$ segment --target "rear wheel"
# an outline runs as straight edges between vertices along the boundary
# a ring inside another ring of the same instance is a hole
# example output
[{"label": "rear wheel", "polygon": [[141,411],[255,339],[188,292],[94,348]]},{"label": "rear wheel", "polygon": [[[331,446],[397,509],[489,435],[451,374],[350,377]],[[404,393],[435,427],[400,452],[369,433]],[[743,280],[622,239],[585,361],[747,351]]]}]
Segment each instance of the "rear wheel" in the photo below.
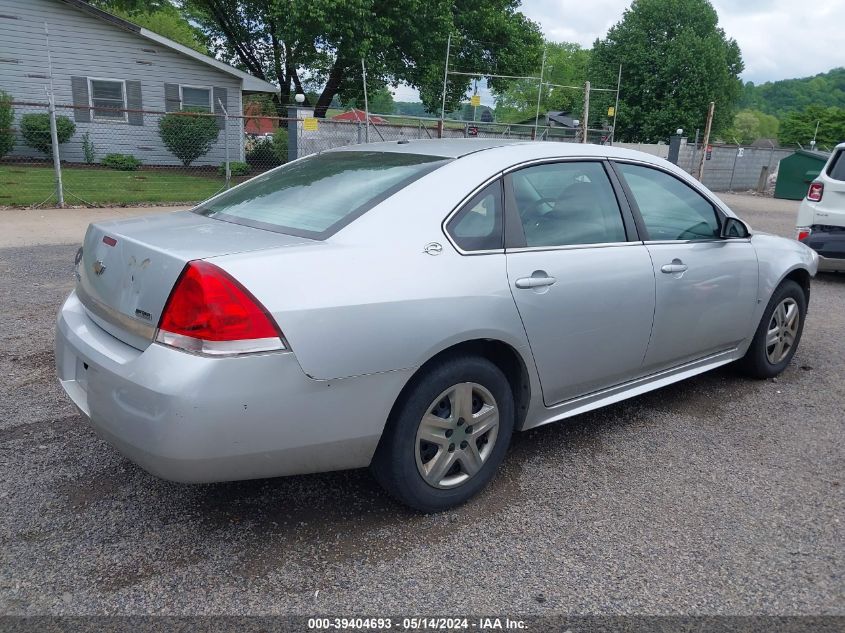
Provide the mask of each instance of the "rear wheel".
[{"label": "rear wheel", "polygon": [[759,378],[771,378],[782,373],[795,354],[802,334],[806,312],[806,297],[802,288],[794,281],[786,280],[776,289],[766,309],[747,353],[739,362],[740,367],[749,375]]},{"label": "rear wheel", "polygon": [[374,458],[371,468],[375,477],[388,492],[400,501],[422,512],[436,512],[462,504],[476,494],[488,484],[505,455],[513,429],[514,407],[510,386],[502,371],[486,359],[474,357],[460,357],[436,366],[419,377],[397,405]]}]

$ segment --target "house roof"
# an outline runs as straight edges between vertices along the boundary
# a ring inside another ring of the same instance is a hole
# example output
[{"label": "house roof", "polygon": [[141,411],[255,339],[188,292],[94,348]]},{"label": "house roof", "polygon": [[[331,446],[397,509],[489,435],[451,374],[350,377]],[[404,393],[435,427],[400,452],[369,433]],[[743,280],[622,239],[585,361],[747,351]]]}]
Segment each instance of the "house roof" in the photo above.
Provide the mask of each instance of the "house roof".
[{"label": "house roof", "polygon": [[[348,111],[331,117],[331,120],[340,121],[348,121],[365,122],[367,119],[367,114],[362,110],[353,108]],[[375,124],[388,124],[387,120],[379,116],[370,114],[369,117],[369,122]]]},{"label": "house roof", "polygon": [[92,6],[84,0],[59,0],[101,20],[145,38],[214,68],[220,71],[241,79],[243,92],[252,92],[275,93],[280,90],[277,86],[249,74],[211,57],[203,54],[172,40],[133,23]]},{"label": "house roof", "polygon": [[578,126],[575,123],[575,119],[571,116],[564,112],[558,111],[552,111],[547,114],[548,119],[566,127],[574,128]]}]

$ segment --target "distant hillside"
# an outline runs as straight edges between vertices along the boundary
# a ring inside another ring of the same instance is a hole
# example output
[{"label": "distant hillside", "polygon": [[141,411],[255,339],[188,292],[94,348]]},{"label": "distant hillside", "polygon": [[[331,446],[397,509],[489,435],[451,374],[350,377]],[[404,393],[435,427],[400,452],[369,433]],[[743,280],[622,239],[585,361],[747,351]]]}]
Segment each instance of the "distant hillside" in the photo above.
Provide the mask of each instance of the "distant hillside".
[{"label": "distant hillside", "polygon": [[845,68],[837,68],[811,77],[782,80],[755,85],[751,81],[745,84],[743,94],[739,104],[740,109],[751,108],[782,118],[785,114],[814,105],[828,107],[833,106],[845,108]]}]

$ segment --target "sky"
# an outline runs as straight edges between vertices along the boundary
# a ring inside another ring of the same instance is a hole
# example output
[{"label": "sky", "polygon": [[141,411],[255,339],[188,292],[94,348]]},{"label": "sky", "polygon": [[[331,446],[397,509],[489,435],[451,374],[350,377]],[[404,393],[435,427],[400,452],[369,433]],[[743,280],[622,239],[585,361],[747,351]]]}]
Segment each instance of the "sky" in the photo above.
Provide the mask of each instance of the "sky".
[{"label": "sky", "polygon": [[[845,46],[842,42],[842,28],[845,24],[845,0],[820,0],[800,2],[796,0],[711,0],[719,16],[719,23],[729,37],[735,38],[741,48],[745,69],[741,76],[743,80],[759,83],[781,79],[810,76],[845,64]],[[540,25],[547,39],[555,41],[572,41],[589,48],[595,40],[604,36],[608,28],[620,20],[624,9],[630,6],[630,0],[523,0],[521,11]],[[419,100],[416,91],[401,85],[394,93],[397,100]],[[483,103],[493,106],[493,99],[487,90],[479,88]]]}]

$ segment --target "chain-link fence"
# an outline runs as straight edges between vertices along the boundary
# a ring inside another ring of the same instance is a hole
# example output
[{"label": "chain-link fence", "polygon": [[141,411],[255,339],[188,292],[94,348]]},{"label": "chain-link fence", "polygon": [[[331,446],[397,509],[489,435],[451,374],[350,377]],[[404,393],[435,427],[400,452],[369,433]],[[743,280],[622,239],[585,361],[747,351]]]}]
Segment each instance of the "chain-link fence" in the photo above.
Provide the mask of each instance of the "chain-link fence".
[{"label": "chain-link fence", "polygon": [[[286,119],[264,117],[259,126],[251,117],[224,115],[205,112],[166,112],[98,107],[82,108],[66,105],[55,105],[55,140],[51,128],[49,103],[13,102],[13,126],[4,132],[11,137],[11,149],[0,160],[0,206],[57,206],[61,195],[67,205],[99,206],[191,203],[203,200],[231,185],[279,165],[288,160]],[[60,159],[60,169],[55,168],[53,158],[55,146]]]},{"label": "chain-link fence", "polygon": [[[0,206],[54,206],[62,204],[88,206],[186,204],[201,201],[226,188],[296,158],[342,146],[372,142],[446,138],[498,138],[560,142],[583,142],[583,130],[542,125],[445,120],[387,115],[356,116],[352,119],[314,119],[307,110],[291,111],[290,118],[203,112],[171,112],[55,105],[55,140],[51,127],[49,103],[13,102],[13,129],[0,132],[10,137],[12,149],[0,158]],[[756,189],[759,182],[769,183],[780,159],[794,150],[713,145],[705,162],[704,183],[716,191]],[[704,148],[684,142],[677,157],[679,166],[694,174]],[[669,145],[619,144],[666,158]],[[588,143],[607,143],[607,130],[587,130]],[[53,159],[54,146],[59,154],[58,168]]]}]

